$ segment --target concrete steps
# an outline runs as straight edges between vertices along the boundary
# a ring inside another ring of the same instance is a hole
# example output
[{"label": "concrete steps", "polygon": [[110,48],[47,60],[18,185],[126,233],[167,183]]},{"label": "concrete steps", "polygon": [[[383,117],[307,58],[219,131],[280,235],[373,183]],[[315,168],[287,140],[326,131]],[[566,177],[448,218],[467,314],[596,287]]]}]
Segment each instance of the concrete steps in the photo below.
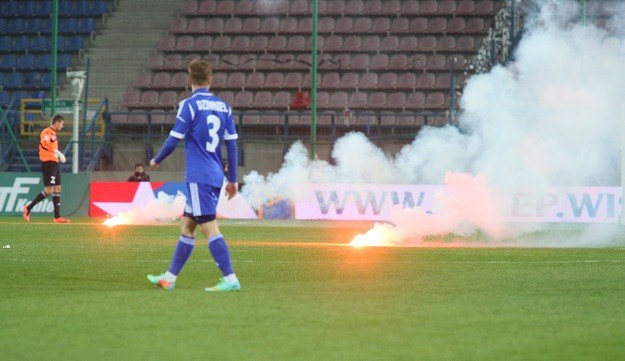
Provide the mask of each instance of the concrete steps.
[{"label": "concrete steps", "polygon": [[[111,13],[104,25],[96,36],[93,44],[85,49],[82,64],[73,63],[75,69],[82,70],[86,69],[86,59],[90,59],[89,97],[109,98],[109,110],[117,110],[124,94],[131,86],[135,78],[143,72],[148,59],[155,51],[157,43],[166,33],[171,23],[176,17],[186,0],[119,0],[117,8]],[[71,89],[70,85],[64,85],[59,93],[59,98],[71,98]],[[65,79],[64,84],[69,84]]]}]

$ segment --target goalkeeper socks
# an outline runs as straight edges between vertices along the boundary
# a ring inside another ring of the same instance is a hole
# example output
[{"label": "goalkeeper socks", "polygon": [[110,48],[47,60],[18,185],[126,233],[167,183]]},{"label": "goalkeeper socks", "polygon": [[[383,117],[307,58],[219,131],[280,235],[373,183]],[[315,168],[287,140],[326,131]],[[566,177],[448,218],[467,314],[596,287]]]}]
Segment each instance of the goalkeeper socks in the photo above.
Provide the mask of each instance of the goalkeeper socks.
[{"label": "goalkeeper socks", "polygon": [[195,238],[185,236],[181,235],[173,253],[172,260],[169,269],[170,273],[177,276],[187,261],[191,254],[194,248]]},{"label": "goalkeeper socks", "polygon": [[33,207],[44,199],[49,195],[45,193],[45,191],[40,192],[35,198],[27,207],[29,211],[32,210]]},{"label": "goalkeeper socks", "polygon": [[213,258],[215,262],[221,271],[224,276],[227,276],[234,273],[233,266],[232,268],[229,250],[221,233],[216,235],[212,236],[208,239],[208,247]]},{"label": "goalkeeper socks", "polygon": [[53,193],[52,197],[54,209],[54,218],[59,218],[60,216],[60,193]]}]

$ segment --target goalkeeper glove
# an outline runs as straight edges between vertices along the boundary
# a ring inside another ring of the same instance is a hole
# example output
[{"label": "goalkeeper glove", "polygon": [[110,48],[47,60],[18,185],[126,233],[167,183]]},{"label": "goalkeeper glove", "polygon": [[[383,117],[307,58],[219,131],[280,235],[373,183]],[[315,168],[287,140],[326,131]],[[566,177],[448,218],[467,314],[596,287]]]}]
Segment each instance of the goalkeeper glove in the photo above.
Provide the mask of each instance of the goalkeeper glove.
[{"label": "goalkeeper glove", "polygon": [[60,162],[64,163],[66,162],[66,158],[63,153],[62,153],[58,150],[54,150],[54,152],[57,156],[60,161]]}]

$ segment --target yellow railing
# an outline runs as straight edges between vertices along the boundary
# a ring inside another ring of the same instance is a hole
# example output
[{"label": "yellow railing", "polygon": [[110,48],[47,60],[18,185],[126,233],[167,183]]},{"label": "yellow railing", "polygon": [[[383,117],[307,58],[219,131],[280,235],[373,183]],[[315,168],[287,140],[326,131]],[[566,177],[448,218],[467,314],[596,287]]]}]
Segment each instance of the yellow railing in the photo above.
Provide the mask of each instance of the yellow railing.
[{"label": "yellow railing", "polygon": [[[42,99],[32,98],[23,98],[20,103],[20,135],[27,136],[39,135],[42,129],[49,125],[50,119],[49,115],[43,114]],[[96,120],[94,124],[95,128],[95,134],[98,136],[103,136],[105,131],[105,122],[104,113],[106,109],[100,106],[102,99],[98,98],[89,98],[87,108],[87,122],[90,122],[95,112],[99,109]],[[73,115],[71,112],[59,111],[58,113],[63,114],[65,118],[64,123],[65,129],[64,134],[69,135],[73,126]],[[82,111],[80,121],[82,125]]]}]

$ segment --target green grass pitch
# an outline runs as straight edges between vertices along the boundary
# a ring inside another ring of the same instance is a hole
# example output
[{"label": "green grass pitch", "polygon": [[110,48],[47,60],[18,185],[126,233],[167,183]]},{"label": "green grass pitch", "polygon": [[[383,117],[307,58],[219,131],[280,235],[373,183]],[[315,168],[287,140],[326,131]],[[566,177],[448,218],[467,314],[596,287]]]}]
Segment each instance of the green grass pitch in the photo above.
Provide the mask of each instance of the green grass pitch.
[{"label": "green grass pitch", "polygon": [[625,360],[625,250],[618,245],[602,248],[490,248],[472,247],[372,248],[356,249],[345,246],[355,234],[368,230],[368,223],[339,224],[326,222],[221,222],[221,230],[230,246],[235,268],[242,283],[241,293],[209,294],[202,290],[217,281],[219,274],[209,255],[204,238],[198,235],[195,252],[180,276],[175,291],[168,292],[147,284],[146,274],[166,271],[179,231],[178,225],[105,227],[88,218],[74,219],[72,224],[53,224],[47,219],[35,219],[29,225],[16,217],[0,219],[0,244],[0,265],[0,359],[7,360],[491,360]]}]

